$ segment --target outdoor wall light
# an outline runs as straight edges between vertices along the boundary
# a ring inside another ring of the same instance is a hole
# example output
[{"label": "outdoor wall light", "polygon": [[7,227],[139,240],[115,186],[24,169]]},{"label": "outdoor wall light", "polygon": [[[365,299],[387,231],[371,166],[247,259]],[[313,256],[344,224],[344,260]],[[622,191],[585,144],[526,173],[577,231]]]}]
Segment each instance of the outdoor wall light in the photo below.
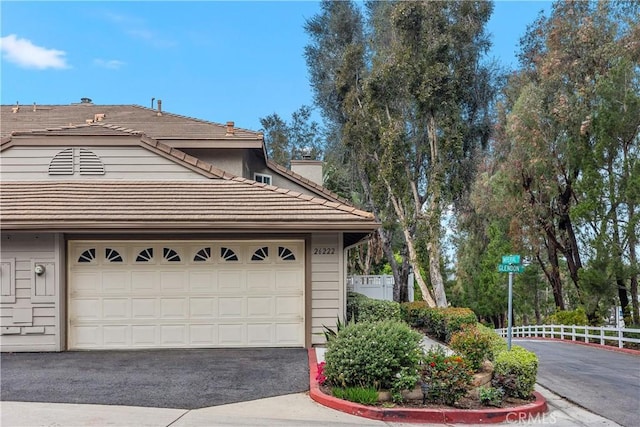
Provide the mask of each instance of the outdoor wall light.
[{"label": "outdoor wall light", "polygon": [[44,266],[40,264],[36,264],[34,270],[36,275],[40,276],[44,274],[45,270],[46,270]]}]

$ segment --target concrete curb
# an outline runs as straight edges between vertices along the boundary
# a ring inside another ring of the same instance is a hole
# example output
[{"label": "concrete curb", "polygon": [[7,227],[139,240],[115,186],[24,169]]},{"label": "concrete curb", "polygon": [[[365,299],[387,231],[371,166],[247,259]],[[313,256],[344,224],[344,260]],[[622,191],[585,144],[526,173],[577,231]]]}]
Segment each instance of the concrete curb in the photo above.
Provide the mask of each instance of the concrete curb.
[{"label": "concrete curb", "polygon": [[315,401],[323,405],[349,414],[376,420],[412,423],[440,423],[487,424],[491,423],[512,422],[524,419],[532,419],[538,414],[546,413],[548,409],[546,399],[539,393],[534,391],[535,401],[529,404],[518,407],[475,410],[467,410],[427,408],[423,409],[405,408],[385,408],[371,407],[347,401],[330,396],[322,392],[316,379],[317,373],[317,363],[316,350],[312,348],[308,350],[309,357],[310,389],[309,395]]},{"label": "concrete curb", "polygon": [[640,350],[621,348],[607,345],[603,345],[598,343],[588,343],[581,341],[576,341],[568,339],[540,337],[513,337],[513,341],[515,342],[519,340],[554,341],[580,345],[587,346],[604,350],[628,354],[638,356],[640,356]]}]

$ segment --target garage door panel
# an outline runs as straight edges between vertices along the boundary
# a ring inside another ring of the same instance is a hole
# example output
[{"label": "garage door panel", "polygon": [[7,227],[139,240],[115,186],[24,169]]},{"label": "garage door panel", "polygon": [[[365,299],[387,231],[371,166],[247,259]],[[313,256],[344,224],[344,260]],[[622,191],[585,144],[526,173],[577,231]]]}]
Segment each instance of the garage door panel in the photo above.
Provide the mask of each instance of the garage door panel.
[{"label": "garage door panel", "polygon": [[132,319],[156,319],[159,315],[159,309],[158,307],[159,303],[158,299],[154,298],[132,298]]},{"label": "garage door panel", "polygon": [[190,309],[190,317],[199,319],[203,318],[212,319],[218,317],[218,312],[217,308],[218,304],[218,298],[196,297],[189,299]]},{"label": "garage door panel", "polygon": [[102,345],[103,340],[102,333],[102,327],[95,325],[88,325],[84,326],[77,326],[73,328],[72,337],[79,348],[95,348]]},{"label": "garage door panel", "polygon": [[218,288],[217,283],[217,276],[213,270],[208,271],[190,271],[189,274],[189,280],[188,280],[190,292],[195,293],[213,293],[217,292]]},{"label": "garage door panel", "polygon": [[110,347],[121,348],[125,346],[129,346],[131,344],[130,333],[130,326],[114,325],[106,325],[102,327],[103,331],[103,343],[105,347]]},{"label": "garage door panel", "polygon": [[300,284],[303,280],[301,272],[298,270],[293,270],[289,271],[285,270],[286,271],[276,271],[275,273],[276,277],[275,281],[276,285],[275,289],[278,291],[284,291],[289,290],[299,292],[301,291]]},{"label": "garage door panel", "polygon": [[131,316],[131,307],[130,309],[131,300],[127,298],[105,298],[102,300],[103,314],[103,319],[129,319]]},{"label": "garage door panel", "polygon": [[244,306],[245,298],[241,297],[219,297],[219,305],[218,312],[220,318],[242,318],[245,314]]},{"label": "garage door panel", "polygon": [[154,325],[132,325],[131,329],[132,343],[133,347],[153,347],[157,346],[158,340],[158,335],[157,331],[158,327]]},{"label": "garage door panel", "polygon": [[157,293],[158,289],[158,285],[159,279],[158,274],[154,271],[139,271],[133,270],[131,274],[131,285],[132,293],[136,294],[141,293]]},{"label": "garage door panel", "polygon": [[258,317],[272,317],[275,311],[274,306],[273,298],[269,296],[265,297],[247,297],[247,318]]},{"label": "garage door panel", "polygon": [[220,324],[218,328],[219,334],[219,344],[225,346],[243,346],[246,344],[245,333],[245,326],[241,324]]},{"label": "garage door panel", "polygon": [[187,285],[187,276],[186,271],[180,271],[176,272],[172,271],[161,271],[160,276],[161,292],[164,293],[168,292],[173,293],[183,293],[188,290]]},{"label": "garage door panel", "polygon": [[218,343],[217,325],[211,324],[191,324],[189,327],[190,344],[194,346],[212,346]]},{"label": "garage door panel", "polygon": [[160,337],[162,346],[178,347],[187,346],[187,325],[178,324],[176,325],[160,325]]},{"label": "garage door panel", "polygon": [[301,347],[305,344],[304,295],[304,243],[300,241],[252,242],[198,242],[125,241],[109,242],[69,241],[69,248],[69,264],[68,307],[69,319],[69,349],[157,348],[275,346]]},{"label": "garage door panel", "polygon": [[87,320],[97,320],[103,318],[101,299],[99,298],[77,298],[69,313],[71,319],[75,322]]},{"label": "garage door panel", "polygon": [[130,273],[127,271],[104,271],[102,274],[102,292],[106,294],[129,294],[131,290],[130,277]]},{"label": "garage door panel", "polygon": [[247,324],[247,344],[251,346],[266,346],[274,341],[275,335],[274,324],[269,323],[265,324]]},{"label": "garage door panel", "polygon": [[244,271],[234,271],[224,270],[218,272],[218,288],[221,293],[233,293],[244,292],[246,289],[245,280],[245,276]]},{"label": "garage door panel", "polygon": [[262,293],[272,291],[275,289],[275,272],[272,270],[268,270],[251,270],[247,271],[247,290],[249,293],[262,292]]},{"label": "garage door panel", "polygon": [[276,311],[275,315],[279,318],[294,316],[300,316],[301,305],[304,303],[302,297],[292,296],[282,296],[280,297],[276,297]]},{"label": "garage door panel", "polygon": [[82,295],[89,294],[93,295],[100,292],[102,284],[100,272],[74,272],[74,283],[73,292],[77,295]]},{"label": "garage door panel", "polygon": [[188,300],[187,298],[162,298],[160,301],[160,309],[161,307],[160,319],[186,319],[188,318],[187,314]]},{"label": "garage door panel", "polygon": [[275,338],[277,342],[284,346],[296,346],[304,337],[304,330],[302,326],[298,323],[278,323],[275,328],[276,338]]}]

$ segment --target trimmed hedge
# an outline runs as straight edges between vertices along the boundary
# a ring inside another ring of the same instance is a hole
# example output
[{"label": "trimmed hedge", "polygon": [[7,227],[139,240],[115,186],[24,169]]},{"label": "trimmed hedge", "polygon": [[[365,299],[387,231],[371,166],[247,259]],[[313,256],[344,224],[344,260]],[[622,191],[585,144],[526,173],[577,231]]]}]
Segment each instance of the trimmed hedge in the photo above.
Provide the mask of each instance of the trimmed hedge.
[{"label": "trimmed hedge", "polygon": [[362,322],[373,322],[385,320],[402,320],[401,312],[399,303],[392,301],[379,300],[371,298],[361,294],[350,292],[347,297],[347,318],[349,321]]},{"label": "trimmed hedge", "polygon": [[401,311],[404,320],[413,327],[424,329],[426,334],[442,342],[448,343],[451,338],[452,334],[460,330],[465,325],[472,325],[477,324],[478,320],[474,312],[468,308],[449,307],[445,308],[431,308],[427,307],[426,302],[403,303]]},{"label": "trimmed hedge", "polygon": [[408,372],[417,373],[422,354],[420,343],[423,336],[401,321],[388,320],[379,322],[371,322],[350,323],[328,342],[323,373],[331,385],[339,387],[364,387],[373,386],[377,388],[392,389],[398,378]]},{"label": "trimmed hedge", "polygon": [[503,351],[497,354],[494,363],[494,374],[492,384],[494,387],[502,389],[506,395],[526,399],[531,397],[533,393],[538,369],[538,358],[536,354],[525,349],[519,346],[512,346],[511,351]]},{"label": "trimmed hedge", "polygon": [[491,337],[475,325],[464,325],[460,331],[454,332],[449,343],[450,347],[464,358],[469,366],[474,372],[478,372],[485,360],[491,360],[493,355],[492,350],[492,342]]}]

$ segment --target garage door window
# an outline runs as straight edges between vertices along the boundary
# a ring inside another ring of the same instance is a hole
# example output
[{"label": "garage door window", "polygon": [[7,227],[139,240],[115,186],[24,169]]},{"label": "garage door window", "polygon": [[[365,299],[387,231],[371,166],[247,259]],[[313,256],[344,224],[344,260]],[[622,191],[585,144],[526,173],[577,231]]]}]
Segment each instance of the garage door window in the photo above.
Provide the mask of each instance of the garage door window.
[{"label": "garage door window", "polygon": [[235,261],[239,261],[239,259],[237,255],[232,249],[224,247],[220,247],[221,258],[225,261],[231,261],[231,262]]},{"label": "garage door window", "polygon": [[153,248],[146,248],[139,252],[139,253],[136,258],[136,262],[149,262],[153,260]]},{"label": "garage door window", "polygon": [[177,252],[173,249],[165,247],[164,249],[163,247],[163,256],[165,261],[172,262],[179,262],[182,260],[181,259]]},{"label": "garage door window", "polygon": [[210,247],[206,247],[201,249],[195,254],[193,261],[196,262],[205,262],[211,259],[211,249]]},{"label": "garage door window", "polygon": [[91,248],[86,250],[80,255],[78,259],[78,263],[91,263],[95,262],[96,256],[96,250],[95,248]]},{"label": "garage door window", "polygon": [[261,247],[256,250],[252,256],[251,261],[264,261],[268,259],[269,253],[269,248],[267,247]]},{"label": "garage door window", "polygon": [[117,250],[110,248],[105,248],[105,259],[109,262],[115,263],[119,263],[123,262],[123,258]]},{"label": "garage door window", "polygon": [[280,259],[284,261],[294,261],[297,259],[296,258],[293,252],[288,248],[279,245],[278,250],[278,254]]}]

